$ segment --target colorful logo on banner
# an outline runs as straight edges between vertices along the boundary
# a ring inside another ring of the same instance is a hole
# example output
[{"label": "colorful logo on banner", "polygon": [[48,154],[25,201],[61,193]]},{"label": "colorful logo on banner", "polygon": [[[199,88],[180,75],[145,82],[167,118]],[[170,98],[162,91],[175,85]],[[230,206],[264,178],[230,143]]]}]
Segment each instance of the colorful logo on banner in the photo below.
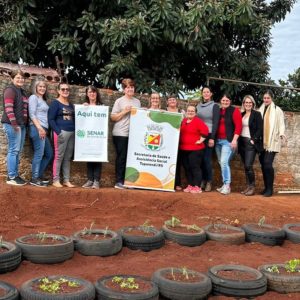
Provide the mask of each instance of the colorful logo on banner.
[{"label": "colorful logo on banner", "polygon": [[77,130],[77,136],[80,138],[84,138],[85,136],[85,131],[83,130]]},{"label": "colorful logo on banner", "polygon": [[152,132],[147,132],[145,136],[145,146],[148,150],[159,151],[161,147],[162,141],[162,137],[160,133]]}]

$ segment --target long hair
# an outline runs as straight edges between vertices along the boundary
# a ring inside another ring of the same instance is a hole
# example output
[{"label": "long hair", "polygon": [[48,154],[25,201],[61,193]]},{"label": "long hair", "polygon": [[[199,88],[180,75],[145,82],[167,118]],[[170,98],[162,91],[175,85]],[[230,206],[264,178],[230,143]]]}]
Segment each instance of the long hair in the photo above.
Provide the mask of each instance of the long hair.
[{"label": "long hair", "polygon": [[242,101],[242,105],[241,110],[243,112],[245,111],[244,102],[247,100],[245,99],[250,99],[253,105],[253,108],[251,109],[255,110],[256,108],[256,103],[253,97],[254,96],[248,95],[244,96],[244,97]]},{"label": "long hair", "polygon": [[87,87],[85,91],[85,96],[86,94],[85,98],[86,102],[88,102],[90,105],[90,101],[87,94],[88,92],[88,90],[90,90],[94,92],[96,92],[96,105],[100,105],[104,104],[102,103],[100,94],[98,90],[95,86],[91,85],[87,86]]},{"label": "long hair", "polygon": [[31,90],[32,94],[37,94],[37,87],[40,83],[44,83],[46,87],[46,90],[43,96],[42,97],[46,102],[47,100],[47,98],[48,86],[46,82],[45,77],[39,76],[37,78],[36,76],[31,85]]}]

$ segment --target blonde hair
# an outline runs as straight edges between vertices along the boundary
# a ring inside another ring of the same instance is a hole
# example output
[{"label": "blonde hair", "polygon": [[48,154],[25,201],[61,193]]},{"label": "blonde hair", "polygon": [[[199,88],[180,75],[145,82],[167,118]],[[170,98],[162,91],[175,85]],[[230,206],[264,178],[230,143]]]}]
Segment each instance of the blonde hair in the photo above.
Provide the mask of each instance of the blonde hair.
[{"label": "blonde hair", "polygon": [[158,106],[159,110],[161,107],[161,101],[159,93],[155,92],[154,92],[152,93],[151,93],[148,103],[148,108],[152,107],[151,106],[151,101],[152,95],[158,95],[159,99],[159,106],[158,104],[159,108]]},{"label": "blonde hair", "polygon": [[257,108],[256,107],[256,103],[253,96],[249,95],[248,95],[244,96],[244,97],[242,101],[242,105],[241,110],[243,113],[245,110],[244,105],[244,101],[245,103],[246,99],[250,99],[253,105],[253,109]]}]

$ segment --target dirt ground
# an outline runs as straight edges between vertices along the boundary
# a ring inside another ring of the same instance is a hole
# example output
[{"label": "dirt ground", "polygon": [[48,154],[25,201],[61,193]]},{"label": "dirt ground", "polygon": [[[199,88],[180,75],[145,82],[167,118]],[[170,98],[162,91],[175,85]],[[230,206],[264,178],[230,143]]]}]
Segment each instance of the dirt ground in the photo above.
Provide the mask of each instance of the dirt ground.
[{"label": "dirt ground", "polygon": [[[118,190],[110,188],[105,188],[98,190],[85,190],[81,188],[68,189],[40,188],[29,186],[19,187],[9,186],[1,182],[0,187],[0,233],[6,241],[12,241],[18,237],[32,233],[42,232],[69,235],[90,225],[94,221],[94,228],[106,228],[117,230],[124,226],[143,224],[148,219],[151,224],[159,228],[163,222],[173,216],[180,218],[184,224],[196,224],[202,227],[214,220],[220,219],[229,224],[237,219],[240,225],[247,223],[257,223],[261,216],[265,216],[267,224],[282,226],[287,223],[300,223],[300,195],[277,195],[270,198],[259,196],[248,197],[235,193],[227,196],[223,196],[216,192],[204,193],[196,195],[179,192],[174,193],[137,190]],[[114,256],[104,258],[83,256],[76,252],[73,258],[63,263],[51,265],[41,265],[23,261],[17,270],[4,274],[0,274],[0,280],[6,281],[18,287],[27,280],[41,276],[62,274],[81,277],[94,282],[99,278],[105,275],[118,274],[134,274],[143,275],[150,278],[155,269],[166,267],[185,267],[205,273],[209,267],[220,264],[241,264],[256,268],[260,265],[270,263],[281,263],[293,258],[300,258],[300,245],[285,241],[282,246],[271,247],[256,243],[247,243],[237,246],[227,245],[212,241],[208,241],[197,247],[184,247],[168,241],[163,248],[149,252],[135,251],[123,248],[121,252]],[[283,295],[271,291],[256,299],[300,299],[300,293]],[[225,297],[210,296],[210,299],[225,299]]]}]

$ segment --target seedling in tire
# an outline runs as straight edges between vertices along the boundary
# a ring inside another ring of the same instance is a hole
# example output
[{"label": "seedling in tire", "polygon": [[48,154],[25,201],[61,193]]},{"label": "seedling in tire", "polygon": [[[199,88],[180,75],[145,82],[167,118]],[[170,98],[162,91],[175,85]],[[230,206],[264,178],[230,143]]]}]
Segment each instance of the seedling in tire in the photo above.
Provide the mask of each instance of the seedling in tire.
[{"label": "seedling in tire", "polygon": [[181,223],[180,219],[179,219],[174,216],[172,216],[170,220],[166,220],[165,223],[165,225],[173,228],[180,225]]},{"label": "seedling in tire", "polygon": [[89,230],[86,226],[83,230],[83,235],[91,235],[92,233],[92,229],[95,224],[94,220],[90,225]]},{"label": "seedling in tire", "polygon": [[287,262],[286,261],[285,267],[286,271],[291,273],[300,272],[300,259],[292,259]]},{"label": "seedling in tire", "polygon": [[260,227],[264,225],[265,221],[265,216],[263,216],[259,219],[258,224],[259,228]]},{"label": "seedling in tire", "polygon": [[149,233],[151,229],[151,228],[155,227],[154,226],[150,224],[150,220],[146,220],[142,225],[139,225],[144,229],[142,230],[146,233]]},{"label": "seedling in tire", "polygon": [[0,248],[4,247],[3,246],[3,238],[1,234],[0,239]]},{"label": "seedling in tire", "polygon": [[56,294],[61,292],[62,286],[63,284],[67,284],[70,288],[71,287],[75,288],[80,286],[80,284],[79,283],[75,281],[71,281],[67,279],[63,278],[56,279],[54,280],[50,280],[50,279],[46,277],[39,280],[40,281],[39,288],[43,291],[52,294]]},{"label": "seedling in tire", "polygon": [[280,273],[277,265],[274,265],[268,268],[267,269],[268,272],[276,273]]},{"label": "seedling in tire", "polygon": [[135,278],[131,277],[129,277],[125,278],[120,276],[115,276],[112,278],[112,282],[117,283],[121,288],[125,289],[139,289],[139,285],[135,282]]},{"label": "seedling in tire", "polygon": [[104,237],[105,239],[108,234],[108,228],[110,227],[106,226],[105,230],[103,236],[104,234]]},{"label": "seedling in tire", "polygon": [[47,237],[47,236],[46,232],[40,232],[37,234],[37,238],[41,241],[39,242],[44,242],[44,241]]},{"label": "seedling in tire", "polygon": [[182,271],[183,277],[184,275],[186,279],[189,280],[189,276],[188,271],[186,267],[182,267]]}]

